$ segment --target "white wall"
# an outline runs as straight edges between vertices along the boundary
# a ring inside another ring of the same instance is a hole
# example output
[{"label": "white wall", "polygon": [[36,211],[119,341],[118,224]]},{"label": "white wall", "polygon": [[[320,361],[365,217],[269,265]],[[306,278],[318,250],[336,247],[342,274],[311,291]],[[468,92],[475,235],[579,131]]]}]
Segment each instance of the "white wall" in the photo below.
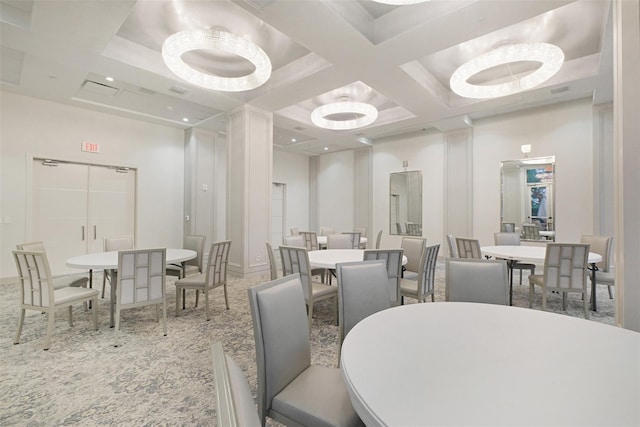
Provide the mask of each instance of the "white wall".
[{"label": "white wall", "polygon": [[[306,156],[299,155],[274,149],[273,156],[273,182],[283,183],[286,184],[286,222],[285,235],[289,235],[289,228],[297,228],[300,230],[307,230],[309,227],[309,158]],[[272,242],[276,246],[282,242]]]},{"label": "white wall", "polygon": [[[0,158],[0,215],[3,219],[0,231],[0,277],[15,276],[15,269],[11,253],[17,243],[31,240],[26,222],[27,166],[29,156],[50,158],[85,163],[128,166],[137,169],[137,233],[136,240],[138,247],[161,246],[182,247],[183,221],[184,132],[178,129],[157,125],[8,93],[3,91],[0,98]],[[100,154],[81,152],[81,144],[84,140],[100,144]],[[6,224],[8,216],[12,221]]]},{"label": "white wall", "polygon": [[318,231],[320,227],[334,227],[336,233],[353,230],[355,226],[354,221],[355,194],[354,190],[355,170],[355,163],[354,151],[348,150],[321,156],[318,158],[317,169],[317,219]]}]

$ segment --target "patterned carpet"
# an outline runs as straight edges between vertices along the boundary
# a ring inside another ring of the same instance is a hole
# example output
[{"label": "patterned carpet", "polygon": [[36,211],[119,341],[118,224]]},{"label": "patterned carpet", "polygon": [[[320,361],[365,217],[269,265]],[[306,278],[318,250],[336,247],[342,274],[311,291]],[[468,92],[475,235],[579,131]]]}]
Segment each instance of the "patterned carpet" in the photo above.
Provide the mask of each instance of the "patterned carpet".
[{"label": "patterned carpet", "polygon": [[[230,310],[225,309],[222,289],[214,290],[211,307],[212,319],[208,323],[205,319],[203,300],[198,308],[194,308],[194,292],[187,294],[187,309],[175,316],[175,294],[174,279],[168,278],[168,337],[163,337],[161,323],[156,323],[153,307],[147,307],[123,311],[121,347],[114,348],[114,331],[108,327],[108,299],[99,300],[99,329],[95,332],[91,326],[91,316],[79,306],[74,309],[74,327],[68,327],[66,309],[58,312],[50,351],[42,351],[46,327],[46,315],[28,311],[19,346],[12,344],[18,320],[18,288],[14,285],[0,286],[0,425],[48,426],[53,425],[152,425],[215,426],[215,392],[213,388],[210,349],[210,342],[221,341],[226,351],[236,359],[246,374],[255,396],[256,386],[255,354],[251,319],[246,289],[257,282],[230,278],[229,292]],[[339,335],[337,326],[332,324],[332,312],[330,304],[318,304],[315,309],[311,340],[313,363],[336,367]],[[591,320],[614,324],[614,302],[608,298],[606,287],[598,288],[599,311],[591,314]],[[582,302],[579,297],[570,296],[566,313],[561,310],[561,296],[551,295],[548,302],[548,310],[582,318]],[[528,307],[528,285],[514,286],[514,306]],[[439,262],[436,278],[436,302],[444,300],[444,282],[443,263]],[[533,309],[540,309],[541,299],[538,291]],[[93,283],[102,283],[99,275]]]}]

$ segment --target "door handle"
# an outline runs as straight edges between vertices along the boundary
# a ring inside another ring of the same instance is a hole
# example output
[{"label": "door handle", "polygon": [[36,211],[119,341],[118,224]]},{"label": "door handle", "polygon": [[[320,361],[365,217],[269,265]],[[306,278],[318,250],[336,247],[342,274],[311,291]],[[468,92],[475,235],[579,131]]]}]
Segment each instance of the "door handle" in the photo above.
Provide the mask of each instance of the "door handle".
[{"label": "door handle", "polygon": [[83,242],[85,239],[85,226],[83,226],[85,225],[81,226],[81,238]]},{"label": "door handle", "polygon": [[94,234],[94,240],[96,240],[97,236],[97,227],[95,224],[93,228]]}]

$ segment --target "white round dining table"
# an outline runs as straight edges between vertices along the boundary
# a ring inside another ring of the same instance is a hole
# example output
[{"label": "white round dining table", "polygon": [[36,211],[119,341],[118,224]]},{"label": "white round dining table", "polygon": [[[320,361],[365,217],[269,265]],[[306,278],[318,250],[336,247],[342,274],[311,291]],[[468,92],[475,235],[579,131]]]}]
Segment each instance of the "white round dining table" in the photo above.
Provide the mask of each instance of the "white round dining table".
[{"label": "white round dining table", "polygon": [[[321,268],[334,270],[336,268],[336,264],[341,263],[363,261],[364,250],[356,249],[328,249],[326,250],[317,250],[308,252],[309,262],[312,269]],[[402,263],[404,266],[407,262],[407,257],[403,255],[403,259]]]},{"label": "white round dining table", "polygon": [[[327,244],[327,236],[323,236],[319,235],[317,237],[317,241],[319,246],[326,246]],[[361,237],[360,240],[360,244],[362,245],[366,244],[368,240],[367,239],[366,237]]]},{"label": "white round dining table", "polygon": [[354,408],[367,426],[441,426],[445,425],[538,426],[640,426],[640,333],[578,318],[530,309],[486,304],[439,302],[404,305],[379,312],[358,323],[347,335],[341,349],[341,369]]}]

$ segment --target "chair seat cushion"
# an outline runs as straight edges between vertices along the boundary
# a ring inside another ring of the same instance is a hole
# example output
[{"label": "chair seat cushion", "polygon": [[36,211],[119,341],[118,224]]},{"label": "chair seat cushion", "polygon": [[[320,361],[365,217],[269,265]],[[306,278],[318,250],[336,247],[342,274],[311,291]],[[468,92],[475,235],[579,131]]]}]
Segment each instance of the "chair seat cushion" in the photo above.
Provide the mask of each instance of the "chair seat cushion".
[{"label": "chair seat cushion", "polygon": [[[168,275],[181,276],[183,271],[181,266],[170,264],[166,266],[166,271]],[[185,272],[185,277],[197,274],[200,274],[199,267],[195,265],[186,265],[184,270]]]},{"label": "chair seat cushion", "polygon": [[96,297],[99,295],[99,291],[96,289],[87,288],[69,287],[54,290],[55,305],[63,305],[75,301]]},{"label": "chair seat cushion", "polygon": [[54,289],[60,289],[66,287],[86,287],[88,282],[88,277],[84,276],[72,275],[64,276],[54,277],[53,281]]},{"label": "chair seat cushion", "polygon": [[530,270],[533,272],[535,272],[536,265],[531,263],[526,263],[516,262],[513,266],[514,269],[529,270]]},{"label": "chair seat cushion", "polygon": [[[615,274],[612,272],[607,272],[597,271],[596,274],[596,283],[611,286],[615,285]],[[592,279],[592,275],[590,273],[589,276],[590,280]]]},{"label": "chair seat cushion", "polygon": [[544,284],[544,275],[529,275],[529,280],[530,284],[533,284],[539,286],[543,286]]},{"label": "chair seat cushion", "polygon": [[403,295],[412,296],[417,296],[418,294],[418,281],[414,280],[410,280],[403,278],[402,280],[401,278],[400,288],[401,292]]},{"label": "chair seat cushion", "polygon": [[321,366],[311,365],[299,375],[278,394],[273,398],[272,405],[273,410],[302,425],[315,426],[362,426],[363,424],[352,407],[348,393],[339,369]]},{"label": "chair seat cushion", "polygon": [[204,288],[204,286],[206,279],[206,274],[202,273],[198,273],[178,280],[175,282],[175,286],[178,287],[190,289],[200,288]]},{"label": "chair seat cushion", "polygon": [[337,294],[337,287],[326,284],[319,283],[315,282],[312,282],[312,290],[314,298],[321,297],[334,294]]}]

